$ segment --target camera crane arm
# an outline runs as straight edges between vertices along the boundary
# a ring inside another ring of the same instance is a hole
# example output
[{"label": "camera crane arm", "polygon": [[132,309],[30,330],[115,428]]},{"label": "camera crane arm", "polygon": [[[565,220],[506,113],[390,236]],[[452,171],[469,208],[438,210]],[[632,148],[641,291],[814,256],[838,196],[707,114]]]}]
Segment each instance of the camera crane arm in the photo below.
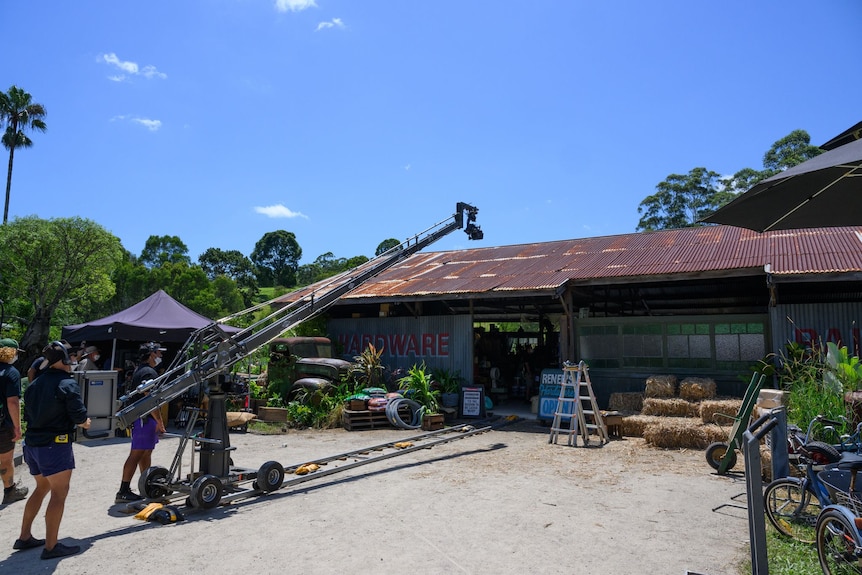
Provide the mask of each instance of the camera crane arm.
[{"label": "camera crane arm", "polygon": [[[129,427],[135,420],[168,403],[194,386],[225,373],[236,363],[288,330],[322,313],[344,296],[364,283],[455,230],[464,228],[470,240],[483,239],[483,233],[475,221],[478,209],[466,203],[457,202],[455,214],[357,267],[312,285],[304,290],[309,292],[290,304],[274,312],[236,334],[228,334],[215,322],[192,333],[166,371],[158,377],[143,383],[120,399],[124,402],[132,402],[118,412],[116,418],[120,427]],[[270,301],[219,320],[224,323],[274,301]]]}]

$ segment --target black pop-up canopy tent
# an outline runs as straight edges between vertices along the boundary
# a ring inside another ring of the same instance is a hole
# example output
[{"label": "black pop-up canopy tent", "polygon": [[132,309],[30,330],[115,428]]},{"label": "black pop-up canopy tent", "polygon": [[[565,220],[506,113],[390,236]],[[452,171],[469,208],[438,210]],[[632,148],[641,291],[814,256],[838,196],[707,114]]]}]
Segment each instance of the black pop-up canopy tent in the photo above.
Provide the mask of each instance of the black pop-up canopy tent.
[{"label": "black pop-up canopy tent", "polygon": [[[115,349],[117,340],[169,342],[185,342],[193,331],[213,324],[212,320],[193,311],[175,300],[162,289],[144,300],[124,310],[112,315],[81,324],[66,326],[62,328],[62,338],[70,342],[112,340]],[[231,326],[219,325],[226,333],[237,333],[242,329]]]}]

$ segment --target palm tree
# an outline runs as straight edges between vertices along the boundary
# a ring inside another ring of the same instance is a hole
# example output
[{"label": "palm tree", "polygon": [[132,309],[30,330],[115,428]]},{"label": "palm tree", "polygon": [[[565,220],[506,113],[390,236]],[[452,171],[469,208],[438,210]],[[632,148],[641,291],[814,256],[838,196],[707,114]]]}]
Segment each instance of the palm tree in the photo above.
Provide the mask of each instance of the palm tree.
[{"label": "palm tree", "polygon": [[37,103],[33,103],[31,95],[22,89],[13,85],[7,93],[0,92],[0,123],[6,123],[6,129],[2,136],[3,146],[9,150],[9,155],[3,223],[5,225],[8,218],[14,153],[16,148],[27,148],[32,146],[33,142],[26,134],[26,130],[38,130],[42,132],[46,131],[47,127],[43,119],[46,114],[44,106]]}]

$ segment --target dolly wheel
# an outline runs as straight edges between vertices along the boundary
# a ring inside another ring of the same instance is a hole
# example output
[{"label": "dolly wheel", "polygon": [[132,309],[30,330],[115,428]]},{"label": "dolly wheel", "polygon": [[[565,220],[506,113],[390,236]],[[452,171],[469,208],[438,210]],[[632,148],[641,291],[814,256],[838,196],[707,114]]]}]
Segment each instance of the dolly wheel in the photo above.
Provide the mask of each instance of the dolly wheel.
[{"label": "dolly wheel", "polygon": [[[709,445],[706,450],[706,459],[710,466],[717,470],[720,468],[721,462],[727,453],[729,447],[727,443],[720,442],[716,442]],[[726,470],[732,469],[735,465],[737,460],[735,451],[731,451],[731,452]]]},{"label": "dolly wheel", "polygon": [[189,498],[192,508],[210,509],[217,506],[221,498],[223,488],[222,483],[217,477],[210,475],[203,475],[195,480],[191,486]]},{"label": "dolly wheel", "polygon": [[167,487],[169,483],[168,479],[169,475],[169,470],[163,467],[154,466],[148,468],[144,473],[140,475],[138,484],[139,492],[147,498],[152,499],[156,499],[164,497],[171,494],[172,490]]},{"label": "dolly wheel", "polygon": [[271,492],[279,489],[282,485],[284,478],[284,470],[282,465],[275,461],[268,461],[261,466],[258,472],[256,481],[254,483],[255,488],[259,489],[265,492]]}]

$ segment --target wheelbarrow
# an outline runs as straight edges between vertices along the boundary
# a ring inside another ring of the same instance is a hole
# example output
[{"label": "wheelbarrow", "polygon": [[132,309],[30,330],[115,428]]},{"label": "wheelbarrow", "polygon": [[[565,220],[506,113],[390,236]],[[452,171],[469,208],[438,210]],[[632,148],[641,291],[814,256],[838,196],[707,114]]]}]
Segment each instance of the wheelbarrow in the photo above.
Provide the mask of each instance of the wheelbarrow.
[{"label": "wheelbarrow", "polygon": [[737,459],[736,451],[742,448],[741,440],[746,430],[760,390],[765,378],[764,374],[754,373],[744,395],[742,403],[736,416],[718,414],[733,420],[734,422],[730,432],[728,442],[714,442],[708,446],[705,453],[706,459],[710,466],[716,470],[718,474],[724,474],[735,466]]}]

